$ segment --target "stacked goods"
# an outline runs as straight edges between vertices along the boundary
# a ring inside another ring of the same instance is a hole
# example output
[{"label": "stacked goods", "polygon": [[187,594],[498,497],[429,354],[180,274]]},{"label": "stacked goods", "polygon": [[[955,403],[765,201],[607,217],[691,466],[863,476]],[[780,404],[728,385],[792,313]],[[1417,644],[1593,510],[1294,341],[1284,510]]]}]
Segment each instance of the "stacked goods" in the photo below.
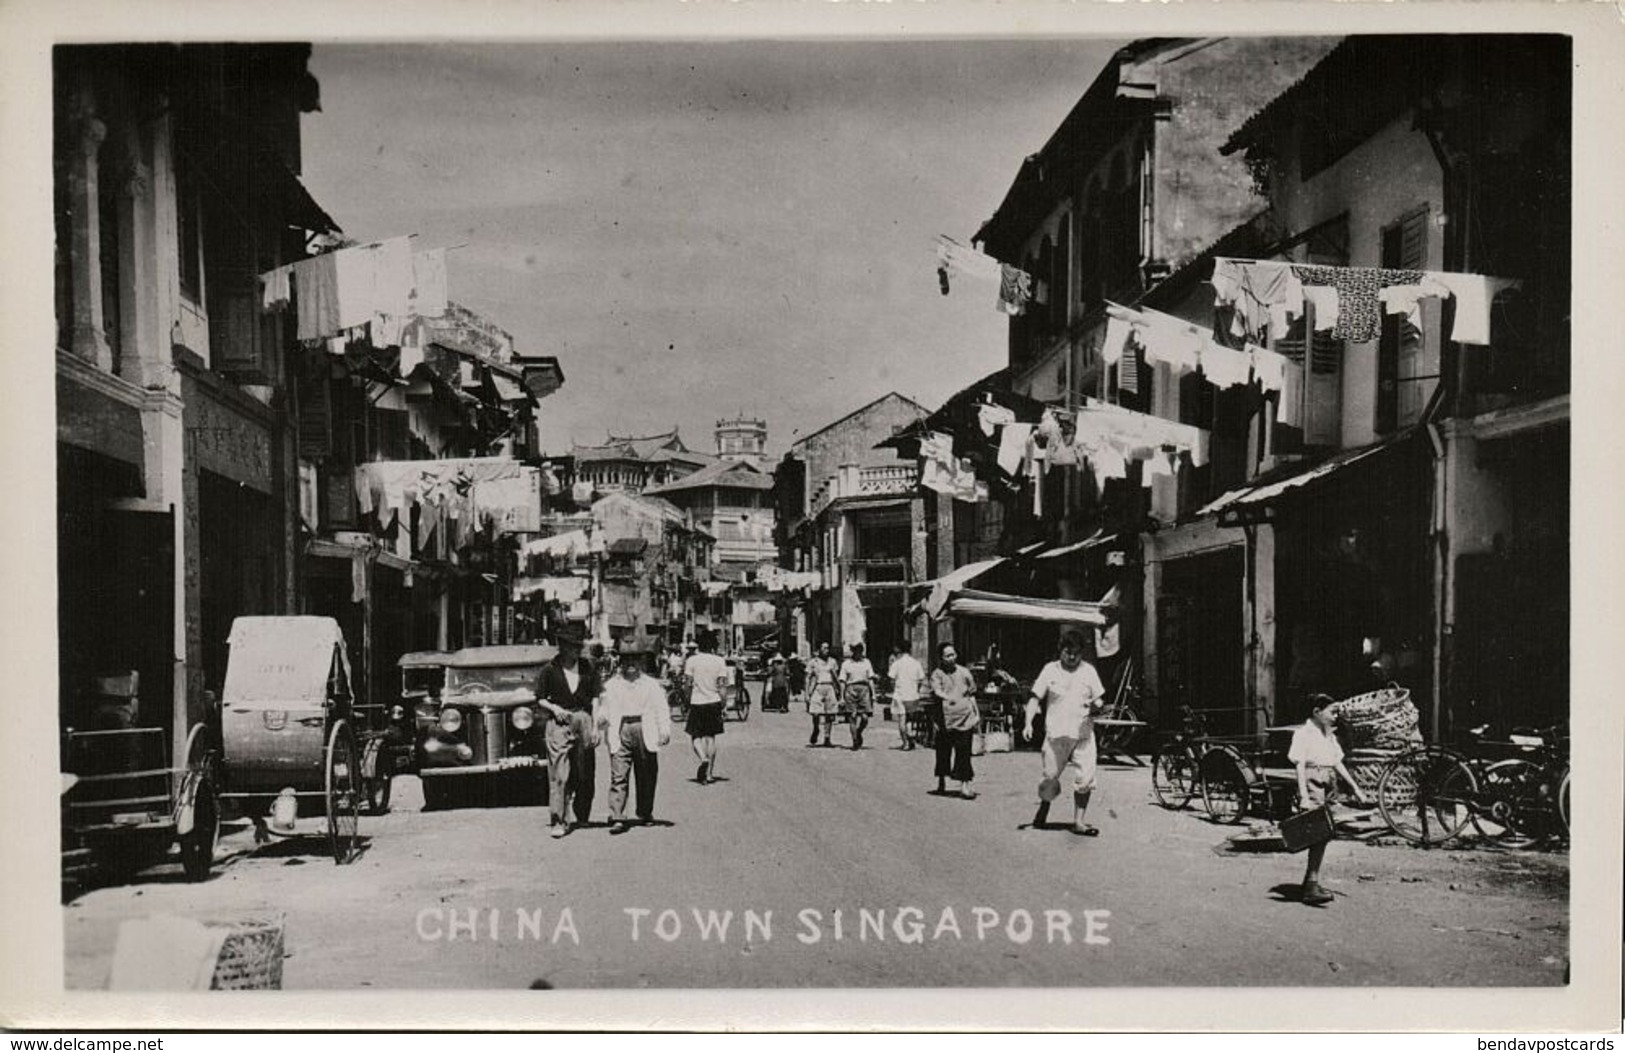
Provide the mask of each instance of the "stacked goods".
[{"label": "stacked goods", "polygon": [[1400,752],[1423,745],[1419,724],[1419,714],[1406,689],[1392,686],[1343,700],[1335,705],[1338,721],[1339,736],[1346,749],[1345,763],[1356,782],[1367,794],[1374,794],[1384,765]]}]

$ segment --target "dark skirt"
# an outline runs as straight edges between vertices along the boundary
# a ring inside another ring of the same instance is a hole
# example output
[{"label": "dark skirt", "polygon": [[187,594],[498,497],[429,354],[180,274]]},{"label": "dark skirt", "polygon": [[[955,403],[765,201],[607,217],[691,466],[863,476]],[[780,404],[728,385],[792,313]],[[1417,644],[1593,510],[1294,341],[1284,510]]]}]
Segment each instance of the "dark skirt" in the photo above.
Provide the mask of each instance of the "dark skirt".
[{"label": "dark skirt", "polygon": [[685,723],[686,729],[691,738],[706,737],[713,737],[724,733],[723,708],[722,704],[710,704],[696,705],[690,704]]}]

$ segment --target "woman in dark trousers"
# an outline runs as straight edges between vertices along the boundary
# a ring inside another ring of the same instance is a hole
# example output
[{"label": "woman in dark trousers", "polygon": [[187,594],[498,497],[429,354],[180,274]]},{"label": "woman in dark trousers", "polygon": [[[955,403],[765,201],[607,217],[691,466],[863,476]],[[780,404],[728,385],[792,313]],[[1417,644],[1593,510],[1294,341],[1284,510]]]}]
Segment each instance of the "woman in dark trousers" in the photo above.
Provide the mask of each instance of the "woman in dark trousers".
[{"label": "woman in dark trousers", "polygon": [[939,649],[939,660],[930,675],[931,694],[940,708],[942,722],[936,742],[936,762],[937,794],[947,794],[946,780],[951,778],[961,783],[958,795],[966,799],[974,799],[977,795],[971,787],[974,775],[971,759],[972,741],[979,719],[976,697],[976,682],[970,670],[957,664],[957,651],[952,643],[944,642]]}]

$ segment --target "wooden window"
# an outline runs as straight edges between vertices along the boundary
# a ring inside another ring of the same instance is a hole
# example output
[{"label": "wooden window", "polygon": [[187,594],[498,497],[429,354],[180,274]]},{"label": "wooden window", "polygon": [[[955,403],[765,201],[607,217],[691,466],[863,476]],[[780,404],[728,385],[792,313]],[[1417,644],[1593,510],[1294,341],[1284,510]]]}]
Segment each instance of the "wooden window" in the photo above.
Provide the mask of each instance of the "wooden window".
[{"label": "wooden window", "polygon": [[[1409,324],[1403,314],[1383,314],[1378,350],[1375,430],[1381,435],[1418,421],[1439,373],[1438,302],[1430,300],[1422,302],[1422,326],[1420,331]],[[1426,265],[1429,209],[1423,207],[1405,216],[1381,232],[1381,267],[1419,271]]]},{"label": "wooden window", "polygon": [[180,291],[195,304],[201,304],[203,287],[202,268],[202,219],[201,195],[193,152],[196,148],[196,138],[177,126],[173,153],[176,206],[177,249]]}]

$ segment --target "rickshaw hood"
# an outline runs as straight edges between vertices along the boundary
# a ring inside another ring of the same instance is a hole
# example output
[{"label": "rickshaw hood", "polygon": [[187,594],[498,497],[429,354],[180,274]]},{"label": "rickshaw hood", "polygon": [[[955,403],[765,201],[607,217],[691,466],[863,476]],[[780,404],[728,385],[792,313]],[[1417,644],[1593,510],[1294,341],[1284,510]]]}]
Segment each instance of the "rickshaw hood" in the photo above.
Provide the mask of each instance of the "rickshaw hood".
[{"label": "rickshaw hood", "polygon": [[228,640],[230,648],[222,701],[226,705],[278,708],[318,707],[327,701],[329,677],[336,661],[341,669],[347,691],[352,680],[343,634],[335,619],[312,616],[258,616],[235,618]]}]

